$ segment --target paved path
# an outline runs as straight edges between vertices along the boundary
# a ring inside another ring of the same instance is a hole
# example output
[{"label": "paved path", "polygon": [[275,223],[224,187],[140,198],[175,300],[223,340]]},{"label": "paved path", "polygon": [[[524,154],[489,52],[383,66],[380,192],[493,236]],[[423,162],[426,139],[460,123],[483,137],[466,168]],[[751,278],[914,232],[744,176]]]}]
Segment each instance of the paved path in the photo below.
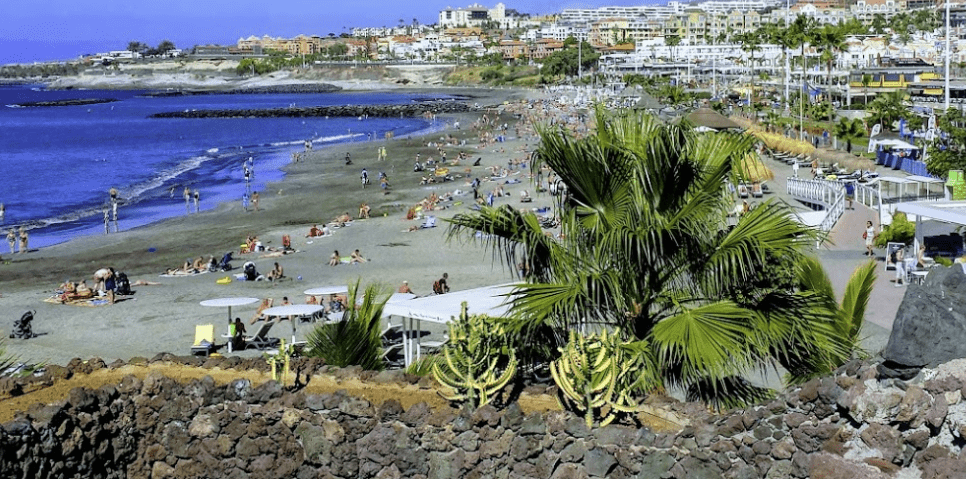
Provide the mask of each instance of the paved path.
[{"label": "paved path", "polygon": [[[816,252],[827,273],[837,295],[837,299],[841,300],[847,283],[855,269],[870,259],[864,255],[865,247],[862,235],[867,220],[872,220],[878,229],[877,218],[874,210],[855,202],[852,210],[846,210],[830,233],[829,242],[820,247]],[[884,251],[879,249],[874,259],[878,265],[876,283],[867,308],[863,347],[873,355],[881,351],[887,342],[896,313],[906,288],[895,288],[894,283],[894,271],[884,271]],[[785,178],[793,176],[792,166],[772,160],[765,160],[766,165],[773,170],[776,179],[768,183],[771,193],[765,199],[774,198],[786,202],[795,209],[800,211],[806,209],[786,192]],[[798,176],[809,177],[809,168],[801,168]]]}]

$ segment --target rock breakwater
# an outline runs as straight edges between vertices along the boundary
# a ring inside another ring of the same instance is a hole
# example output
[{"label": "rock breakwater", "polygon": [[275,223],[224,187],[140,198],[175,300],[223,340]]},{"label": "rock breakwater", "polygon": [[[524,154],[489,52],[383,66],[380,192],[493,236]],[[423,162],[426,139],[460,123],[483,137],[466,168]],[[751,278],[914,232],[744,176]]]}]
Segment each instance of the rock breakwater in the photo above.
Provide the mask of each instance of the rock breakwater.
[{"label": "rock breakwater", "polygon": [[296,94],[329,93],[342,90],[342,88],[334,85],[323,83],[309,83],[307,84],[291,84],[271,85],[255,87],[248,87],[228,89],[180,89],[174,90],[156,91],[145,93],[144,96],[155,97],[164,97],[179,96],[241,94]]},{"label": "rock breakwater", "polygon": [[151,115],[150,118],[238,118],[257,117],[261,118],[284,117],[382,117],[390,118],[415,117],[431,114],[460,113],[474,110],[469,106],[461,102],[451,101],[436,101],[399,105],[351,105],[257,109],[203,110],[164,112]]},{"label": "rock breakwater", "polygon": [[14,105],[16,107],[48,107],[71,106],[80,106],[98,104],[109,103],[118,101],[117,99],[109,98],[91,98],[89,99],[73,99],[50,101],[28,102],[19,103]]}]

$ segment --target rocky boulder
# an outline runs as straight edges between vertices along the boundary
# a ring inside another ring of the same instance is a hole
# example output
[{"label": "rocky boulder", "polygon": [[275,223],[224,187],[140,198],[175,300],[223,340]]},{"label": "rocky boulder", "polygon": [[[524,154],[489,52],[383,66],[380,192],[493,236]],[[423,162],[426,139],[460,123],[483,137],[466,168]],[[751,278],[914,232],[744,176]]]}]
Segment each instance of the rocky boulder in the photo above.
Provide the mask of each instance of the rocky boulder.
[{"label": "rocky boulder", "polygon": [[880,376],[910,379],[923,367],[932,367],[959,358],[966,358],[966,280],[966,275],[959,264],[949,268],[936,268],[931,270],[923,286],[910,285],[898,309],[888,344],[882,354],[885,361],[879,368]]}]

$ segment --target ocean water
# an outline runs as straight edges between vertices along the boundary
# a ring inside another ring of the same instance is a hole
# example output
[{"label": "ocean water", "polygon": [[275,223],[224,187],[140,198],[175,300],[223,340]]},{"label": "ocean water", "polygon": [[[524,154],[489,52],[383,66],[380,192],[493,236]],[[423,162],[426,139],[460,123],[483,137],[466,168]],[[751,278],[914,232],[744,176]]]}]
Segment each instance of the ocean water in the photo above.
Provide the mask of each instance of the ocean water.
[{"label": "ocean water", "polygon": [[[31,248],[59,243],[81,235],[104,234],[103,213],[110,205],[109,190],[115,187],[119,193],[118,221],[121,231],[186,213],[183,189],[199,190],[201,210],[208,210],[227,200],[241,202],[246,189],[244,169],[247,160],[253,167],[252,189],[262,191],[267,183],[283,178],[282,167],[291,161],[291,152],[303,150],[304,141],[311,139],[315,149],[335,144],[381,138],[390,130],[398,138],[437,127],[429,120],[388,118],[242,118],[220,119],[150,119],[152,113],[200,109],[263,108],[352,104],[399,104],[430,99],[421,94],[387,92],[294,94],[211,95],[164,97],[145,96],[143,91],[45,90],[39,85],[0,85],[0,202],[7,207],[0,231],[24,225],[29,229]],[[19,103],[80,98],[111,98],[119,101],[84,106],[14,107]]]}]

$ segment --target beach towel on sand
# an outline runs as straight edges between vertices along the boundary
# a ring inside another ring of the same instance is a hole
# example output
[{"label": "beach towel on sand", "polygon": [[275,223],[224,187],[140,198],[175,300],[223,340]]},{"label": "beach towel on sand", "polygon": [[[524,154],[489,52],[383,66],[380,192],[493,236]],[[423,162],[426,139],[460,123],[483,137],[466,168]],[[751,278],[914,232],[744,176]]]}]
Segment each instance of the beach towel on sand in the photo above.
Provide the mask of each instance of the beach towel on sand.
[{"label": "beach towel on sand", "polygon": [[159,275],[160,277],[169,278],[187,277],[201,275],[206,274],[210,271],[207,270],[203,270],[198,272],[192,273],[180,272],[172,273],[170,274],[166,273]]}]

